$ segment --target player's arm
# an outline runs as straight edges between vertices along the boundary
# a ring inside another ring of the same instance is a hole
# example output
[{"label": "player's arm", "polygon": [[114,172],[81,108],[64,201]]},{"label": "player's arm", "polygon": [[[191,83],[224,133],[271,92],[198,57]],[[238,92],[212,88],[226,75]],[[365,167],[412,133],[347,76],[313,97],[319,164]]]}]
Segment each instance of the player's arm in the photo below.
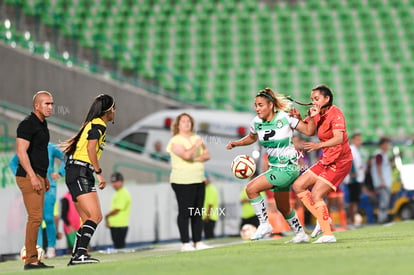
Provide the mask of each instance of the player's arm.
[{"label": "player's arm", "polygon": [[226,148],[229,149],[231,149],[238,146],[244,146],[249,145],[257,141],[258,137],[257,134],[251,133],[250,131],[249,135],[246,136],[236,141],[231,141],[227,144]]},{"label": "player's arm", "polygon": [[[97,155],[96,148],[98,144],[98,139],[89,139],[88,142],[87,147],[87,151],[89,159],[95,171],[95,172],[100,171],[101,171],[99,164]],[[99,182],[99,187],[100,189],[104,189],[106,185],[106,182],[103,177],[101,173],[97,174],[96,175],[96,176]]]},{"label": "player's arm", "polygon": [[313,136],[315,133],[316,129],[316,125],[313,119],[311,118],[306,122],[302,120],[301,119],[295,129],[304,134],[308,136]]},{"label": "player's arm", "polygon": [[306,142],[304,148],[310,152],[313,151],[324,148],[333,147],[335,146],[343,143],[343,140],[344,130],[340,129],[335,129],[337,130],[333,130],[333,137],[330,139],[324,142],[314,143],[316,142]]},{"label": "player's arm", "polygon": [[295,129],[304,134],[308,136],[312,136],[315,134],[316,128],[315,118],[319,113],[319,109],[316,107],[314,107],[309,109],[309,117],[308,117],[304,120],[302,120],[302,118],[298,110],[294,108],[291,109],[289,115],[298,119],[299,119],[299,122]]}]

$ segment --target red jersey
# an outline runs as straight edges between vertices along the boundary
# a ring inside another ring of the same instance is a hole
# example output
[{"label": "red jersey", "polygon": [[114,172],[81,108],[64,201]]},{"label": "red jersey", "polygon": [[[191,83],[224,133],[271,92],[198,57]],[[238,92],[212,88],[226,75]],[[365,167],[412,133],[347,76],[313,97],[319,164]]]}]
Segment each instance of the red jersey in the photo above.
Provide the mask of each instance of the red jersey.
[{"label": "red jersey", "polygon": [[[344,115],[340,109],[334,105],[332,105],[325,114],[321,115],[317,114],[314,118],[314,122],[316,123],[317,133],[318,137],[321,142],[325,142],[333,137],[333,130],[343,130],[343,143],[332,147],[322,148],[323,155],[321,160],[320,160],[323,165],[328,165],[334,163],[338,161],[352,161],[352,155],[348,139]],[[307,117],[305,121],[307,121],[311,118]]]}]

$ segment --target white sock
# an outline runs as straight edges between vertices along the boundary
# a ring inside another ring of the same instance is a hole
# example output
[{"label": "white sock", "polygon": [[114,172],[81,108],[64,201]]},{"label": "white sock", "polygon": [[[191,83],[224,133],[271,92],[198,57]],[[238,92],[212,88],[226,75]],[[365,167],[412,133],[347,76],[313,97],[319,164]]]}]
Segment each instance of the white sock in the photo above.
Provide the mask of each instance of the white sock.
[{"label": "white sock", "polygon": [[265,205],[264,200],[261,196],[258,197],[250,200],[251,202],[251,204],[255,211],[257,217],[258,217],[260,224],[268,223],[267,222],[268,218],[267,214],[267,210]]},{"label": "white sock", "polygon": [[303,226],[301,224],[295,211],[293,209],[291,213],[288,217],[291,216],[290,218],[285,217],[285,219],[291,228],[294,233],[297,234],[303,232],[304,232]]}]

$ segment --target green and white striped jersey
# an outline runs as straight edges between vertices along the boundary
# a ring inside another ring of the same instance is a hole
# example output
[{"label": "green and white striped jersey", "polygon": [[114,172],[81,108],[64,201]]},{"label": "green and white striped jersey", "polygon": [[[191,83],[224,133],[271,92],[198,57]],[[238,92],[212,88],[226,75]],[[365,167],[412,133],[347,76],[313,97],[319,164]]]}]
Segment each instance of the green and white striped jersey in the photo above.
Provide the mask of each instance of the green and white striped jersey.
[{"label": "green and white striped jersey", "polygon": [[292,142],[293,130],[297,127],[299,120],[293,117],[290,117],[285,111],[277,111],[273,119],[269,122],[264,121],[257,116],[254,118],[250,124],[250,133],[257,134],[261,145],[266,148],[270,166],[275,166],[279,167],[288,165],[290,163],[297,163],[298,154],[294,147]]}]

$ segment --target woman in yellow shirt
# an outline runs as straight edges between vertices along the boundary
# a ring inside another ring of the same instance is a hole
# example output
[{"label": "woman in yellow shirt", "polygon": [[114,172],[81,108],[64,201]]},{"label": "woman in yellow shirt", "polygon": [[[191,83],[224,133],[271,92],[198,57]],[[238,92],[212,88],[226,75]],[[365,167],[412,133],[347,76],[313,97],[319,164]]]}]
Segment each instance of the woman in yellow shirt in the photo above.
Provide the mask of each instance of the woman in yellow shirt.
[{"label": "woman in yellow shirt", "polygon": [[[167,146],[167,151],[171,157],[171,167],[170,182],[175,193],[178,205],[178,213],[177,222],[180,234],[181,243],[183,243],[181,251],[188,251],[209,248],[209,246],[201,242],[202,228],[202,215],[205,191],[204,162],[209,160],[210,156],[209,152],[200,136],[194,134],[194,120],[188,113],[182,113],[177,117],[172,125],[172,137]],[[191,221],[192,239],[195,244],[190,244],[189,229],[189,221]]]}]

